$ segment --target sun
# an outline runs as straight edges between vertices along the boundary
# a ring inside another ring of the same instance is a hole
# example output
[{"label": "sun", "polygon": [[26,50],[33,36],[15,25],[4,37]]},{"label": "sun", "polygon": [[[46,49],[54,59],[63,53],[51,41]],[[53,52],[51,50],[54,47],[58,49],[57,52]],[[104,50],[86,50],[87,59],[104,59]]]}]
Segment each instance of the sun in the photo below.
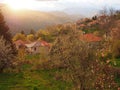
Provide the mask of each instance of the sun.
[{"label": "sun", "polygon": [[49,9],[55,9],[56,7],[55,3],[51,3],[51,0],[4,0],[3,3],[7,5],[10,9],[15,11],[26,10],[26,9],[29,10],[49,10],[47,9],[51,10]]},{"label": "sun", "polygon": [[27,0],[5,0],[5,2],[11,9],[16,10],[27,9],[29,6],[30,5],[32,4]]}]

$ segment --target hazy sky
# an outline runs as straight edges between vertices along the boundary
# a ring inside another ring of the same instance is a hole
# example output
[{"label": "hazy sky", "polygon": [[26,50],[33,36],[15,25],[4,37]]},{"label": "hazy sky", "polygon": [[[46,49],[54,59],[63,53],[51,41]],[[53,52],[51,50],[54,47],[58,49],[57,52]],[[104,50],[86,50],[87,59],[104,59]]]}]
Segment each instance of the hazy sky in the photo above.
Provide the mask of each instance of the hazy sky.
[{"label": "hazy sky", "polygon": [[[17,3],[18,4],[22,6],[23,5],[25,8],[30,9],[45,11],[60,11],[64,10],[68,11],[67,10],[69,11],[70,9],[74,11],[74,9],[77,13],[77,9],[79,12],[79,9],[87,10],[91,11],[89,10],[93,11],[91,10],[99,10],[106,6],[107,7],[111,8],[111,7],[116,9],[120,9],[120,0],[0,0],[0,2],[4,2],[6,1],[8,2],[13,4],[11,5],[15,5]],[[15,1],[16,3],[14,3]],[[21,4],[19,4],[20,2]]]}]

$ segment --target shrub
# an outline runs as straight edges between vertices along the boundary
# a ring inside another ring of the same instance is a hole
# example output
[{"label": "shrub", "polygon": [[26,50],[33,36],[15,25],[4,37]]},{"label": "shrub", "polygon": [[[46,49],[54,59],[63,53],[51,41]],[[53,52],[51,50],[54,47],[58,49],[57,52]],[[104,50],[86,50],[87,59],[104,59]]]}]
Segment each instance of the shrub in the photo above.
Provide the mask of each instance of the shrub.
[{"label": "shrub", "polygon": [[90,43],[86,43],[86,42],[80,40],[79,37],[80,36],[78,32],[71,27],[71,28],[63,28],[63,29],[60,33],[58,37],[52,47],[50,51],[50,59],[52,63],[53,64],[58,67],[59,70],[61,68],[66,70],[66,73],[68,73],[70,77],[69,77],[74,84],[75,88],[75,90],[114,90],[115,87],[116,89],[116,84],[115,86],[113,75],[111,70],[109,69],[110,67],[103,62],[99,60],[98,55],[97,56],[99,49],[95,44]]},{"label": "shrub", "polygon": [[14,52],[12,49],[11,44],[5,42],[7,41],[2,38],[4,37],[0,37],[0,72],[3,72],[4,69],[9,67],[10,65],[11,67],[12,61],[14,58],[13,52]]},{"label": "shrub", "polygon": [[26,54],[25,49],[22,49],[22,48],[18,50],[18,55],[17,56],[19,61],[24,61],[26,56]]},{"label": "shrub", "polygon": [[116,58],[120,58],[120,40],[118,40],[114,42],[113,47],[112,54],[113,52],[113,57]]}]

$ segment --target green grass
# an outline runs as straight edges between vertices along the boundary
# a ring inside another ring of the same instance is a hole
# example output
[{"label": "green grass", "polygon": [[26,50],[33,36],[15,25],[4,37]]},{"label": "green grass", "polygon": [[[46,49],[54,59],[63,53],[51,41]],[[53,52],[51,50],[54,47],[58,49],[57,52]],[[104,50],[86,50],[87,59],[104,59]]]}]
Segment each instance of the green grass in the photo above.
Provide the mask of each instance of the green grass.
[{"label": "green grass", "polygon": [[[110,63],[115,67],[120,67],[120,58],[114,59],[114,62]],[[116,65],[113,64],[116,63]]]},{"label": "green grass", "polygon": [[29,54],[28,55],[27,54],[25,58],[28,60],[36,60],[40,59],[40,55],[38,54],[33,55]]},{"label": "green grass", "polygon": [[115,79],[116,82],[119,86],[120,88],[120,77],[116,76]]},{"label": "green grass", "polygon": [[[119,58],[115,59],[116,66],[115,64],[114,67],[120,68],[120,58]],[[115,80],[116,82],[119,86],[120,88],[120,76],[116,75]]]},{"label": "green grass", "polygon": [[59,80],[55,80],[54,75],[56,71],[57,70],[36,70],[32,71],[31,68],[33,66],[25,64],[21,66],[22,72],[18,73],[4,73],[0,74],[0,90],[70,90],[72,86],[72,84],[70,83]]},{"label": "green grass", "polygon": [[120,67],[120,60],[116,60],[116,67]]}]

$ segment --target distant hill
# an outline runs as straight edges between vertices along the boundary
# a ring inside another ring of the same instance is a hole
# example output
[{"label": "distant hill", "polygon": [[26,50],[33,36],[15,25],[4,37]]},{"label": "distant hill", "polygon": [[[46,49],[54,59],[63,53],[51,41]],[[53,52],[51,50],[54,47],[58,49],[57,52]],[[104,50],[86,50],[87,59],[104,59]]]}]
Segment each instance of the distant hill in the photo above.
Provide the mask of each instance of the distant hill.
[{"label": "distant hill", "polygon": [[96,8],[94,8],[94,7],[90,9],[86,7],[82,7],[80,6],[78,7],[73,7],[64,9],[63,11],[69,14],[74,14],[81,15],[85,17],[91,17],[97,14],[99,14],[99,12],[100,10]]},{"label": "distant hill", "polygon": [[24,30],[27,33],[32,29],[36,30],[45,28],[46,27],[51,25],[62,24],[68,22],[72,22],[76,21],[76,20],[81,18],[83,16],[77,16],[77,17],[73,15],[69,15],[63,12],[43,12],[39,11],[27,10],[14,11],[9,9],[10,8],[4,7],[2,10],[3,13],[6,21],[8,25],[9,26],[11,31],[13,34],[22,31],[20,30]]}]

